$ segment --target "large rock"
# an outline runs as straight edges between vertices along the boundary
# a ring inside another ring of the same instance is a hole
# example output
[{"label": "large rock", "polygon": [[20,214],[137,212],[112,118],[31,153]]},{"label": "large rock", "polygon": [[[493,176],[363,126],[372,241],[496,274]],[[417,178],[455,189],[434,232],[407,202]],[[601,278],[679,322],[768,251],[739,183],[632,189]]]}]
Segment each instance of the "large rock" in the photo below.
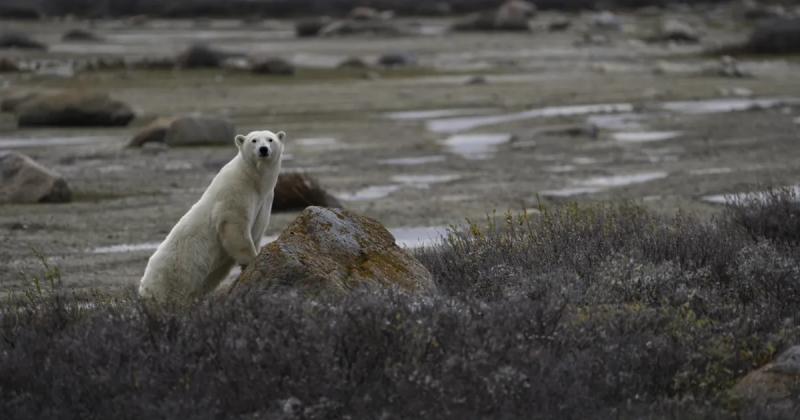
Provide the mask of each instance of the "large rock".
[{"label": "large rock", "polygon": [[0,48],[8,48],[29,49],[46,50],[48,46],[24,34],[16,32],[7,32],[0,35]]},{"label": "large rock", "polygon": [[16,94],[3,98],[0,102],[0,112],[15,112],[18,107],[22,104],[38,96],[37,94],[33,93],[25,93],[23,94]]},{"label": "large rock", "polygon": [[463,31],[530,31],[529,20],[534,14],[536,10],[534,5],[528,2],[520,0],[509,0],[502,4],[497,10],[493,11],[472,14],[463,20],[456,23],[453,27],[454,30]]},{"label": "large rock", "polygon": [[257,74],[290,76],[295,74],[296,68],[294,64],[282,58],[269,58],[259,61],[252,65],[251,71]]},{"label": "large rock", "polygon": [[141,129],[129,142],[127,146],[130,147],[141,147],[147,143],[164,143],[168,131],[172,124],[177,119],[174,117],[161,117],[156,119]]},{"label": "large rock", "polygon": [[169,117],[158,118],[141,129],[128,143],[127,147],[141,147],[147,143],[165,143],[172,147],[203,145],[227,145],[231,143],[235,135],[235,127],[228,119],[197,115]]},{"label": "large rock", "polygon": [[255,261],[241,275],[239,284],[260,283],[269,287],[282,286],[294,287],[312,295],[324,293],[343,294],[358,287],[397,287],[404,290],[428,293],[436,289],[431,273],[407,252],[396,245],[394,237],[379,222],[342,209],[327,209],[319,207],[308,207],[282,233],[278,239],[263,248]]},{"label": "large rock", "polygon": [[748,52],[762,54],[775,54],[800,53],[800,18],[794,18],[792,19],[779,19],[767,21],[762,24],[758,25],[752,34],[746,47]]},{"label": "large rock", "polygon": [[174,119],[170,125],[164,136],[164,142],[171,147],[203,145],[231,145],[236,134],[234,125],[229,119],[204,116],[185,116]]},{"label": "large rock", "polygon": [[321,30],[326,26],[332,22],[332,18],[325,16],[314,17],[298,20],[295,24],[295,32],[298,37],[311,37],[318,36]]},{"label": "large rock", "polygon": [[233,56],[233,54],[217,50],[205,45],[199,44],[190,46],[177,57],[177,65],[182,68],[219,68],[225,60]]},{"label": "large rock", "polygon": [[393,36],[402,35],[408,33],[406,29],[398,23],[388,20],[363,20],[345,19],[331,22],[327,24],[319,30],[318,35],[324,37],[329,37],[366,34],[373,35]]},{"label": "large rock", "polygon": [[65,41],[90,42],[98,42],[103,40],[102,37],[88,30],[78,28],[69,30],[62,35],[62,40]]},{"label": "large rock", "polygon": [[17,72],[21,70],[15,61],[9,58],[5,57],[0,57],[0,73],[6,73]]},{"label": "large rock", "polygon": [[701,37],[699,32],[691,25],[682,21],[674,19],[664,19],[661,23],[657,40],[659,41],[685,43],[695,43],[699,42]]},{"label": "large rock", "polygon": [[800,385],[800,344],[790,348],[776,358],[776,360],[748,374],[737,383],[731,391],[732,397],[745,401],[763,404],[787,403],[793,397],[797,397],[796,391]]},{"label": "large rock", "polygon": [[309,206],[316,206],[332,208],[343,208],[338,199],[327,192],[312,178],[304,174],[296,173],[283,173],[279,175],[275,189],[275,193],[272,208],[273,211],[281,211],[302,210]]},{"label": "large rock", "polygon": [[58,174],[40,165],[25,155],[14,152],[0,153],[0,204],[17,203],[62,202],[68,202],[71,198],[71,193],[64,179]]},{"label": "large rock", "polygon": [[19,127],[37,126],[125,126],[133,119],[135,115],[131,107],[124,103],[110,98],[107,94],[93,93],[78,91],[70,91],[56,94],[38,95],[17,105],[15,110]]}]

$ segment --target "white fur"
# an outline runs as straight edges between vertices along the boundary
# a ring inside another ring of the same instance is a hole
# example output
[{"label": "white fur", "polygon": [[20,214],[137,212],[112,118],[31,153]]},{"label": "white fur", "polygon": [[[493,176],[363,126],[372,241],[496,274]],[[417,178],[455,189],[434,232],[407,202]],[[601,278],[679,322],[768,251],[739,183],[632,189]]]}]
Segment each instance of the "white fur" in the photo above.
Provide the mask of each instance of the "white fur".
[{"label": "white fur", "polygon": [[[234,264],[249,265],[256,257],[260,241],[269,223],[275,187],[280,169],[284,132],[258,131],[235,137],[238,154],[220,170],[199,200],[177,223],[149,260],[139,287],[140,296],[163,302],[188,302],[215,289],[227,275]],[[260,147],[268,147],[269,157],[259,156]]]}]

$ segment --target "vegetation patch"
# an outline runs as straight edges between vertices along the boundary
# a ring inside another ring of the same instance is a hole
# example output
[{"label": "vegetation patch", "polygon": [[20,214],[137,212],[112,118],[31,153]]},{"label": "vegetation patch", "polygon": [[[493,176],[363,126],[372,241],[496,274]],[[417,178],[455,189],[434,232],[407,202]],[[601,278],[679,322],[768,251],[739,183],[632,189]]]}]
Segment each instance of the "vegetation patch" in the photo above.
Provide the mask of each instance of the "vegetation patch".
[{"label": "vegetation patch", "polygon": [[120,296],[81,293],[58,287],[58,271],[50,267],[23,293],[18,293],[0,305],[0,418],[346,418],[760,418],[781,416],[769,407],[730,401],[727,390],[739,379],[800,340],[800,231],[793,223],[800,214],[800,206],[790,191],[774,190],[768,195],[740,200],[710,222],[681,213],[668,219],[628,203],[542,208],[540,215],[508,215],[503,222],[456,229],[438,246],[415,253],[434,276],[440,293],[424,297],[392,290],[356,291],[346,296],[310,298],[292,291],[257,289],[257,285],[203,301],[189,309],[154,308],[138,300],[133,291]]}]

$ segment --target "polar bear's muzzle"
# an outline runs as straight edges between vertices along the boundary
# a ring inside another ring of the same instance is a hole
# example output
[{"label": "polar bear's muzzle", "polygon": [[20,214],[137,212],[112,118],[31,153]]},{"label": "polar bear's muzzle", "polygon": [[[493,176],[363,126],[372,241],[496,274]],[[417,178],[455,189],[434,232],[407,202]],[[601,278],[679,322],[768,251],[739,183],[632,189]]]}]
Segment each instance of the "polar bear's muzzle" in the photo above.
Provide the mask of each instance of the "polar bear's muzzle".
[{"label": "polar bear's muzzle", "polygon": [[269,157],[271,152],[269,148],[265,146],[262,146],[258,148],[258,153],[260,157]]}]

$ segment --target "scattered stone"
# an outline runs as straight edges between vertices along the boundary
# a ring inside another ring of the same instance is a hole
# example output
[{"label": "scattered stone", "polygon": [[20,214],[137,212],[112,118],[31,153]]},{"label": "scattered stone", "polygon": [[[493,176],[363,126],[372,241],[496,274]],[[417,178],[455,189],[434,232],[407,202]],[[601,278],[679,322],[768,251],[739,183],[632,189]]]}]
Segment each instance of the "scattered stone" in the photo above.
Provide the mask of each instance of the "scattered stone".
[{"label": "scattered stone", "polygon": [[67,202],[71,200],[71,192],[62,176],[42,166],[26,156],[15,152],[0,153],[0,204],[18,203]]},{"label": "scattered stone", "polygon": [[691,25],[682,21],[674,19],[664,19],[661,23],[657,40],[664,42],[693,43],[698,43],[701,37],[698,31]]},{"label": "scattered stone", "polygon": [[16,62],[9,58],[5,57],[0,57],[0,73],[9,73],[16,72],[20,71],[20,69]]},{"label": "scattered stone", "polygon": [[622,30],[622,23],[618,16],[613,13],[609,11],[603,11],[591,16],[590,23],[593,28],[601,30],[608,31],[618,32]]},{"label": "scattered stone", "polygon": [[318,207],[308,207],[282,232],[278,239],[262,248],[257,258],[240,276],[238,284],[257,284],[269,287],[293,287],[312,295],[324,293],[344,294],[359,287],[397,287],[404,290],[428,293],[435,291],[436,287],[431,274],[420,262],[396,244],[393,236],[377,221],[343,209],[329,209]]},{"label": "scattered stone", "polygon": [[426,1],[420,3],[416,8],[413,14],[421,16],[450,16],[453,12],[452,6],[448,2],[442,1],[437,2],[435,1]]},{"label": "scattered stone", "polygon": [[717,63],[704,71],[705,74],[734,78],[743,78],[752,77],[752,75],[741,69],[737,60],[730,56],[722,56]]},{"label": "scattered stone", "polygon": [[547,27],[548,31],[553,32],[559,32],[564,31],[570,28],[572,24],[571,20],[565,17],[556,17],[548,23]]},{"label": "scattered stone", "polygon": [[394,36],[406,34],[408,32],[398,24],[387,20],[353,20],[349,19],[345,20],[334,21],[324,26],[318,33],[319,36],[326,37],[367,34],[389,36]]},{"label": "scattered stone", "polygon": [[384,18],[383,14],[377,10],[373,8],[367,7],[357,7],[351,10],[348,15],[348,19],[359,20],[380,20]]},{"label": "scattered stone", "polygon": [[734,87],[728,88],[724,87],[718,89],[720,95],[730,97],[753,97],[753,91],[749,89],[740,87]]},{"label": "scattered stone", "polygon": [[793,346],[777,357],[774,362],[768,364],[748,374],[737,383],[731,391],[733,397],[744,401],[760,403],[772,403],[789,402],[800,383],[800,346]]},{"label": "scattered stone", "polygon": [[388,53],[380,56],[378,60],[378,64],[385,67],[404,67],[413,66],[417,64],[417,58],[413,54],[405,53]]},{"label": "scattered stone", "polygon": [[177,67],[177,62],[175,58],[171,57],[148,57],[134,62],[132,67],[149,70],[163,70],[172,69]]},{"label": "scattered stone", "polygon": [[358,57],[350,57],[339,63],[337,67],[340,69],[366,69],[370,67],[365,61]]},{"label": "scattered stone", "polygon": [[318,36],[321,30],[326,26],[332,22],[331,18],[326,16],[316,17],[299,20],[295,24],[295,32],[298,37],[311,37]]},{"label": "scattered stone", "polygon": [[205,145],[231,145],[235,136],[235,127],[229,119],[195,115],[193,116],[185,116],[177,118],[170,124],[164,136],[164,141],[168,146],[173,147]]},{"label": "scattered stone", "polygon": [[172,124],[177,119],[174,117],[159,117],[144,127],[131,139],[127,145],[127,147],[142,147],[148,143],[164,143],[167,132]]},{"label": "scattered stone", "polygon": [[0,18],[6,19],[23,20],[38,20],[44,16],[38,7],[19,4],[12,4],[10,5],[0,5]]},{"label": "scattered stone", "polygon": [[125,126],[133,119],[135,115],[131,107],[124,103],[110,98],[107,94],[94,93],[79,91],[69,91],[62,93],[36,96],[19,104],[15,109],[20,127],[39,126]]},{"label": "scattered stone", "polygon": [[275,189],[275,193],[272,210],[276,212],[281,211],[285,211],[302,210],[309,206],[316,206],[332,208],[341,208],[343,207],[339,200],[327,192],[312,178],[304,174],[296,173],[280,173]]},{"label": "scattered stone", "polygon": [[130,17],[125,20],[125,23],[130,26],[139,27],[144,26],[149,23],[150,19],[148,15],[139,14],[141,15],[135,15]]},{"label": "scattered stone", "polygon": [[760,54],[777,54],[800,53],[800,18],[793,18],[791,19],[778,19],[767,21],[757,26],[752,34],[746,47],[748,52]]},{"label": "scattered stone", "polygon": [[223,61],[231,57],[232,54],[216,50],[206,45],[198,44],[191,46],[177,57],[177,63],[180,68],[216,68],[221,67]]},{"label": "scattered stone", "polygon": [[6,32],[0,35],[0,48],[8,48],[29,49],[46,50],[48,46],[24,34],[16,32]]},{"label": "scattered stone", "polygon": [[459,31],[530,31],[529,19],[535,14],[536,10],[534,5],[525,1],[519,0],[509,0],[504,3],[495,11],[485,12],[472,14],[468,16],[463,20],[453,25],[452,29]]},{"label": "scattered stone", "polygon": [[290,76],[295,74],[296,68],[294,64],[282,58],[269,58],[256,63],[252,67],[251,71],[257,74],[280,75]]},{"label": "scattered stone", "polygon": [[767,5],[754,1],[746,1],[744,4],[744,17],[749,20],[761,20],[785,18],[789,17],[789,13],[787,11],[782,5]]},{"label": "scattered stone", "polygon": [[253,68],[253,63],[249,58],[245,57],[232,57],[224,59],[220,66],[220,67],[224,69],[238,71],[251,71]]},{"label": "scattered stone", "polygon": [[100,36],[90,31],[82,29],[73,29],[66,32],[62,37],[62,41],[70,41],[93,42],[98,42],[104,40]]},{"label": "scattered stone", "polygon": [[34,98],[39,95],[32,93],[26,93],[24,94],[14,95],[4,98],[0,103],[0,112],[15,112],[18,107],[24,102],[30,100]]},{"label": "scattered stone", "polygon": [[582,38],[574,44],[578,46],[608,46],[612,44],[612,41],[610,37],[604,34],[586,32],[582,34]]},{"label": "scattered stone", "polygon": [[483,85],[488,84],[488,81],[485,76],[478,75],[476,76],[472,76],[465,81],[465,85]]}]

